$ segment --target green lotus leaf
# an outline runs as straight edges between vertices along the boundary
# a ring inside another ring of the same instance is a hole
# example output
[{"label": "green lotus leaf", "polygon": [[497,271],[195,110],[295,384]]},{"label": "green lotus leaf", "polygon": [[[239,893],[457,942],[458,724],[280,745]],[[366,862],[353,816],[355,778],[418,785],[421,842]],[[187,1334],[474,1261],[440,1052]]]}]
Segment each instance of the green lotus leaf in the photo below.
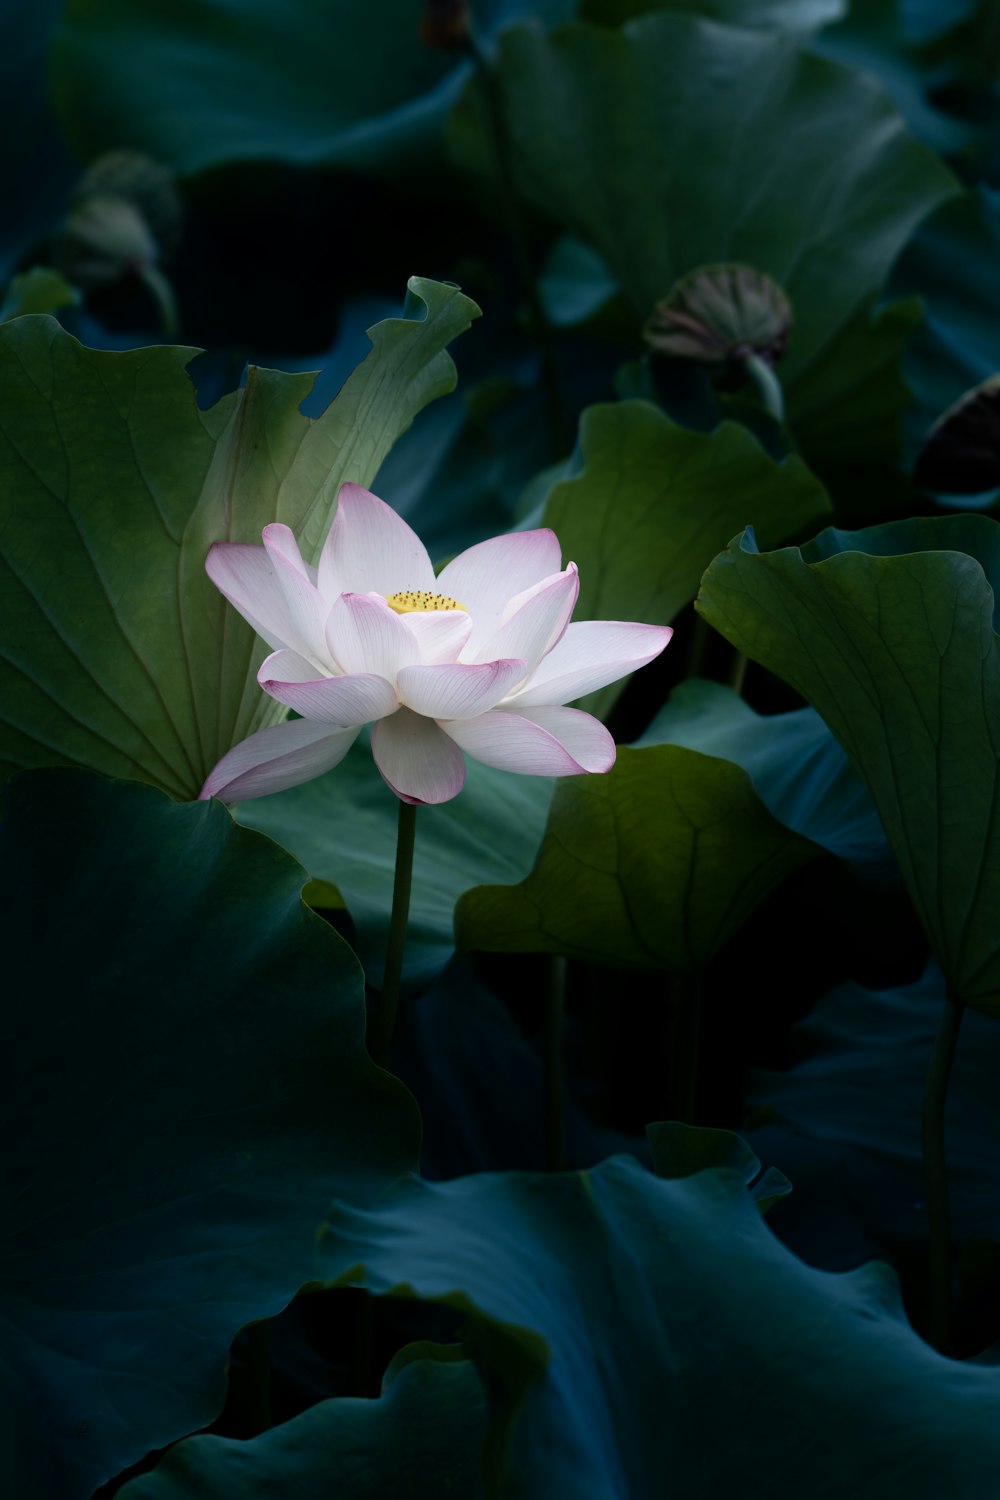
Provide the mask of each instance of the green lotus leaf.
[{"label": "green lotus leaf", "polygon": [[219,1500],[329,1500],[332,1485],[339,1500],[382,1500],[389,1495],[414,1500],[438,1500],[443,1493],[457,1500],[478,1500],[482,1493],[480,1456],[487,1405],[476,1367],[452,1346],[417,1344],[403,1349],[387,1371],[380,1400],[345,1398],[324,1401],[248,1442],[202,1434],[175,1445],[152,1473],[132,1480],[119,1491],[122,1500],[187,1500],[196,1493]]},{"label": "green lotus leaf", "polygon": [[672,745],[620,750],[615,768],[606,775],[571,778],[558,783],[541,849],[531,874],[517,886],[481,886],[462,897],[454,913],[457,947],[497,952],[552,952],[591,961],[657,971],[698,972],[777,884],[819,851],[816,846],[781,826],[761,804],[745,771],[727,762]]},{"label": "green lotus leaf", "polygon": [[[406,947],[406,972],[413,978],[428,978],[442,969],[454,950],[453,915],[457,898],[485,879],[515,881],[527,874],[538,851],[552,794],[551,779],[513,775],[469,760],[463,793],[448,803],[420,808],[417,821],[412,895]],[[387,939],[394,878],[398,804],[374,766],[368,745],[361,741],[334,771],[294,789],[239,805],[235,812],[241,822],[267,834],[292,852],[315,878],[331,881],[341,893],[356,925],[358,953],[374,980],[379,980]]]},{"label": "green lotus leaf", "polygon": [[[443,115],[470,70],[466,62],[457,68],[455,55],[422,45],[418,34],[422,7],[411,0],[381,0],[376,6],[328,5],[322,0],[258,0],[235,18],[219,0],[191,0],[181,8],[167,0],[150,0],[138,9],[124,0],[70,0],[63,8],[53,52],[54,95],[69,137],[86,157],[120,146],[123,140],[170,164],[182,177],[230,162],[286,161],[300,165],[330,165],[399,175],[433,161]],[[477,7],[476,21],[487,31],[529,11],[556,22],[572,14],[573,0],[486,0]]]},{"label": "green lotus leaf", "polygon": [[[875,1254],[890,1255],[919,1268],[926,1252],[925,1171],[921,1150],[921,1115],[927,1069],[946,996],[942,971],[932,962],[917,982],[877,991],[849,981],[829,992],[793,1030],[790,1043],[793,1065],[784,1072],[754,1071],[749,1078],[750,1143],[759,1154],[781,1161],[795,1182],[795,1200],[782,1209],[781,1239],[811,1263],[834,1269]],[[965,1016],[950,1078],[946,1134],[953,1233],[959,1247],[976,1240],[1000,1242],[1000,1164],[988,1123],[994,1116],[997,1071],[1000,1066],[1000,1030],[989,1016],[972,1011]]]},{"label": "green lotus leaf", "polygon": [[[897,255],[922,217],[956,190],[955,180],[934,154],[913,140],[887,98],[871,79],[803,52],[791,37],[720,26],[694,16],[661,13],[641,17],[617,31],[576,22],[545,33],[539,26],[513,25],[499,39],[497,73],[517,186],[540,211],[597,249],[632,302],[637,328],[679,277],[705,264],[740,261],[767,273],[786,291],[793,305],[794,323],[781,381],[791,388],[851,319],[869,308]],[[469,88],[451,120],[453,146],[461,162],[484,177],[491,168],[480,94]]]},{"label": "green lotus leaf", "polygon": [[798,457],[776,464],[742,425],[727,423],[713,433],[695,432],[677,425],[650,403],[634,400],[588,407],[580,422],[579,473],[554,485],[546,501],[543,522],[558,534],[565,557],[574,560],[580,569],[580,595],[576,618],[627,619],[665,625],[694,597],[704,568],[730,535],[737,516],[759,527],[775,542],[804,532],[830,511],[824,489]]},{"label": "green lotus leaf", "polygon": [[639,745],[674,744],[734,762],[749,774],[758,797],[777,820],[840,858],[849,860],[863,877],[881,884],[898,877],[879,817],[861,777],[820,716],[812,708],[759,716],[738,694],[716,682],[690,680],[680,684],[639,741]]},{"label": "green lotus leaf", "polygon": [[223,1405],[230,1343],[242,1324],[279,1312],[311,1274],[314,1234],[332,1196],[366,1203],[415,1162],[419,1129],[412,1100],[400,1084],[375,1068],[365,1053],[363,975],[347,945],[299,899],[305,872],[268,840],[238,826],[218,803],[176,804],[155,788],[107,781],[76,769],[31,772],[8,785],[0,836],[0,907],[8,981],[5,1052],[16,1061],[4,1093],[3,1359],[12,1389],[6,1411],[17,1440],[4,1479],[12,1495],[78,1500],[151,1450],[210,1422]]},{"label": "green lotus leaf", "polygon": [[892,1272],[877,1264],[844,1276],[815,1271],[788,1252],[767,1228],[745,1183],[743,1162],[657,1178],[630,1159],[616,1158],[584,1173],[480,1175],[438,1185],[412,1179],[370,1211],[333,1210],[321,1245],[322,1269],[330,1281],[364,1282],[374,1293],[443,1303],[465,1314],[460,1338],[480,1368],[491,1397],[491,1423],[485,1454],[488,1495],[533,1500],[564,1494],[578,1500],[638,1500],[670,1489],[684,1495],[725,1496],[882,1500],[888,1491],[924,1500],[989,1492],[1000,1456],[996,1412],[1000,1371],[942,1359],[907,1325]]},{"label": "green lotus leaf", "polygon": [[266,649],[207,579],[204,556],[216,539],[257,542],[267,521],[282,520],[299,535],[305,556],[315,557],[343,479],[369,484],[393,442],[426,403],[455,386],[455,370],[445,347],[479,311],[454,288],[414,278],[410,286],[423,317],[388,319],[371,329],[373,348],[324,413],[313,422],[298,411],[312,377],[252,369],[245,386],[203,413],[184,369],[194,350],[166,347],[111,354],[82,347],[51,319],[25,317],[0,326],[0,520],[0,630],[8,652],[0,667],[0,765],[5,771],[66,762],[159,785],[176,797],[196,797],[207,772],[234,743],[286,712],[259,691],[254,675]]},{"label": "green lotus leaf", "polygon": [[901,522],[856,533],[829,530],[804,547],[760,554],[750,537],[737,538],[706,572],[697,606],[707,619],[740,649],[786,679],[819,711],[860,771],[877,808],[911,898],[955,999],[1000,1015],[1000,932],[995,919],[1000,893],[1000,655],[993,627],[994,582],[1000,581],[1000,525],[984,515]]}]

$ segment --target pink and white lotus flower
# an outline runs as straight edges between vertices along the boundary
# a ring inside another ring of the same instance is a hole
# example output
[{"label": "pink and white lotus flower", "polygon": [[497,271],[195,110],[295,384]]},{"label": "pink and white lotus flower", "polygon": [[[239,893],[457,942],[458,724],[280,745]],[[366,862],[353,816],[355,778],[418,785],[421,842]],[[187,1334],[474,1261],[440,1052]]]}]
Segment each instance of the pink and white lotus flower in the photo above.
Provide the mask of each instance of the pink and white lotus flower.
[{"label": "pink and white lotus flower", "polygon": [[550,529],[502,535],[471,547],[448,563],[437,577],[420,538],[388,505],[356,484],[344,484],[317,569],[305,564],[290,528],[274,523],[263,530],[263,546],[220,542],[211,547],[205,566],[215,585],[272,648],[257,677],[265,692],[303,717],[262,730],[231,749],[213,769],[200,794],[232,802],[273,793],[312,779],[339,764],[364,725],[374,722],[371,747],[378,769],[391,790],[406,803],[442,803],[456,796],[465,784],[465,754],[489,765],[524,774],[556,776],[609,771],[617,755],[614,740],[597,718],[564,705],[633,671],[661,653],[672,630],[640,623],[570,620],[580,588],[575,564],[562,568],[559,541]]}]

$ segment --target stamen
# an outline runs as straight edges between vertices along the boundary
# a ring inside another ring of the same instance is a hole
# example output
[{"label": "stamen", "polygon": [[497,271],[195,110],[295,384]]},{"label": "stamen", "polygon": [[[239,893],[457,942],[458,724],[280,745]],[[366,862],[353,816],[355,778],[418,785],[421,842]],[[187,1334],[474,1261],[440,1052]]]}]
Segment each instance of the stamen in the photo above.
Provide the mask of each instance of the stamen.
[{"label": "stamen", "polygon": [[396,613],[403,614],[414,612],[425,612],[455,610],[465,610],[465,606],[452,598],[439,594],[422,591],[403,591],[387,596],[387,602]]}]

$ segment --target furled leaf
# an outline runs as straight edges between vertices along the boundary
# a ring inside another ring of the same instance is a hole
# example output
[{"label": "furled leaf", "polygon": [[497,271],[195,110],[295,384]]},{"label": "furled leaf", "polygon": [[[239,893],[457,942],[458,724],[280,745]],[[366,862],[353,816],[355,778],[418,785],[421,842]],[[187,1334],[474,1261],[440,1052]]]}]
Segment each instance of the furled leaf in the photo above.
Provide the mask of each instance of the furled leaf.
[{"label": "furled leaf", "polygon": [[649,402],[627,401],[590,407],[582,416],[580,432],[581,473],[557,483],[548,496],[543,520],[560,538],[564,556],[576,561],[581,573],[577,618],[630,619],[665,625],[694,597],[704,568],[732,533],[733,523],[758,525],[775,542],[803,532],[830,509],[823,488],[798,457],[776,464],[744,427],[729,422],[713,433],[693,432],[676,424]]},{"label": "furled leaf", "polygon": [[[436,144],[443,115],[470,70],[467,62],[457,67],[454,55],[422,46],[418,33],[422,7],[411,0],[381,0],[376,6],[327,4],[322,0],[260,0],[240,13],[238,26],[221,0],[191,0],[181,8],[167,0],[148,0],[138,9],[124,0],[70,0],[63,12],[54,53],[55,93],[69,136],[87,156],[119,146],[124,138],[186,175],[230,162],[283,161],[398,173],[419,165]],[[488,31],[527,11],[555,22],[572,14],[573,0],[486,0],[477,7],[477,22]]]},{"label": "furled leaf", "polygon": [[153,1473],[134,1479],[119,1492],[122,1500],[189,1500],[193,1494],[211,1495],[213,1500],[328,1500],[333,1489],[339,1500],[438,1500],[445,1494],[456,1500],[477,1500],[483,1492],[479,1458],[487,1410],[482,1385],[474,1365],[449,1346],[407,1345],[386,1373],[381,1399],[341,1398],[324,1401],[248,1442],[200,1434],[172,1447]]},{"label": "furled leaf", "polygon": [[674,744],[732,761],[748,773],[763,804],[780,823],[852,863],[865,878],[882,883],[895,877],[895,865],[879,818],[863,780],[820,716],[811,708],[764,716],[758,714],[736,693],[718,683],[692,679],[679,685],[638,743],[642,745]]},{"label": "furled leaf", "polygon": [[112,783],[76,770],[34,772],[9,785],[0,833],[0,905],[8,983],[5,1054],[12,1062],[4,1093],[4,1360],[16,1383],[13,1416],[23,1450],[16,1477],[4,1470],[11,1494],[79,1500],[146,1452],[213,1420],[225,1399],[228,1347],[241,1324],[276,1313],[310,1276],[314,1230],[332,1196],[365,1203],[415,1161],[418,1128],[410,1096],[370,1063],[364,1047],[363,975],[347,946],[300,902],[304,872],[271,842],[237,826],[218,803],[178,805],[153,788]]},{"label": "furled leaf", "polygon": [[558,784],[539,857],[530,875],[517,886],[482,886],[464,895],[455,912],[458,947],[505,952],[548,952],[647,970],[699,971],[779,882],[818,852],[816,846],[783,828],[764,808],[744,771],[730,763],[674,746],[620,750],[614,770],[606,775],[572,778]]},{"label": "furled leaf", "polygon": [[[421,807],[417,822],[413,881],[406,953],[407,972],[413,977],[428,978],[444,966],[454,949],[453,914],[458,896],[486,879],[517,880],[528,872],[541,840],[552,792],[551,779],[512,775],[469,760],[465,787],[459,797],[441,805]],[[377,982],[380,975],[391,909],[396,847],[398,803],[376,770],[367,743],[358,743],[334,772],[287,791],[238,806],[239,821],[264,832],[293,852],[315,878],[327,879],[338,887],[357,927],[359,955]]]},{"label": "furled leaf", "polygon": [[[793,303],[794,325],[782,380],[791,386],[853,316],[867,309],[902,246],[925,214],[955,190],[954,179],[933,154],[910,138],[902,121],[874,81],[802,52],[791,38],[725,27],[689,15],[645,15],[618,31],[577,23],[544,33],[538,26],[514,25],[499,39],[498,76],[517,187],[544,213],[597,249],[633,303],[637,327],[678,277],[704,264],[739,260],[763,270],[783,287]],[[488,155],[479,95],[470,89],[452,119],[454,147],[466,165],[486,174]]]},{"label": "furled leaf", "polygon": [[993,627],[993,583],[1000,582],[1000,525],[983,515],[902,522],[853,534],[829,530],[805,547],[760,555],[749,537],[739,538],[711,566],[704,578],[698,609],[739,648],[783,677],[817,708],[862,773],[881,817],[911,898],[956,999],[1000,1015],[1000,934],[995,917],[1000,897],[1000,653]]},{"label": "furled leaf", "polygon": [[744,1495],[748,1500],[883,1499],[889,1489],[922,1500],[989,1492],[1000,1456],[996,1412],[1000,1371],[943,1360],[906,1324],[893,1275],[884,1265],[837,1277],[810,1268],[789,1253],[764,1224],[739,1167],[719,1166],[662,1180],[620,1157],[582,1174],[478,1176],[436,1185],[412,1179],[372,1211],[334,1210],[321,1247],[323,1268],[330,1280],[363,1281],[373,1292],[446,1303],[465,1313],[461,1338],[483,1373],[493,1409],[487,1453],[488,1495],[533,1500],[564,1494],[578,1500],[638,1500],[669,1491],[694,1496]]},{"label": "furled leaf", "polygon": [[253,675],[266,649],[208,580],[203,563],[212,541],[257,542],[267,521],[282,520],[300,536],[306,556],[316,554],[343,479],[369,484],[394,440],[425,404],[454,385],[454,366],[445,348],[478,311],[453,287],[413,279],[423,317],[386,320],[370,331],[374,347],[321,417],[311,422],[297,410],[312,377],[253,369],[244,388],[202,413],[184,369],[192,350],[160,347],[113,355],[84,348],[48,318],[20,318],[0,327],[0,632],[9,645],[0,672],[0,761],[6,770],[63,762],[153,782],[179,797],[196,797],[206,774],[232,744],[285,712],[258,689]]}]

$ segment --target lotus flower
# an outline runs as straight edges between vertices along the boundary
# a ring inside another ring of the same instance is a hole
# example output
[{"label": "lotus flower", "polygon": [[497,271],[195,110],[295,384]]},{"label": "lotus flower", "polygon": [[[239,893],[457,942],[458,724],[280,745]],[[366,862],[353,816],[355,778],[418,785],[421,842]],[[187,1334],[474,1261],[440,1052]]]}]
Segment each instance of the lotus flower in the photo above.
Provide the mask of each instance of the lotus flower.
[{"label": "lotus flower", "polygon": [[615,761],[615,741],[598,720],[566,703],[621,678],[661,653],[672,630],[634,622],[570,621],[580,587],[575,564],[562,568],[558,538],[548,529],[503,535],[473,546],[449,562],[438,577],[417,534],[388,506],[355,483],[340,488],[336,513],[316,569],[304,563],[290,528],[274,523],[263,530],[263,546],[217,542],[210,550],[205,567],[216,586],[273,649],[257,673],[263,691],[303,716],[256,733],[229,751],[209,774],[200,796],[235,801],[277,792],[314,778],[338,764],[364,725],[374,721],[371,750],[382,777],[397,796],[408,803],[442,803],[456,796],[465,784],[465,754],[489,765],[524,774],[557,776],[609,771]]}]

